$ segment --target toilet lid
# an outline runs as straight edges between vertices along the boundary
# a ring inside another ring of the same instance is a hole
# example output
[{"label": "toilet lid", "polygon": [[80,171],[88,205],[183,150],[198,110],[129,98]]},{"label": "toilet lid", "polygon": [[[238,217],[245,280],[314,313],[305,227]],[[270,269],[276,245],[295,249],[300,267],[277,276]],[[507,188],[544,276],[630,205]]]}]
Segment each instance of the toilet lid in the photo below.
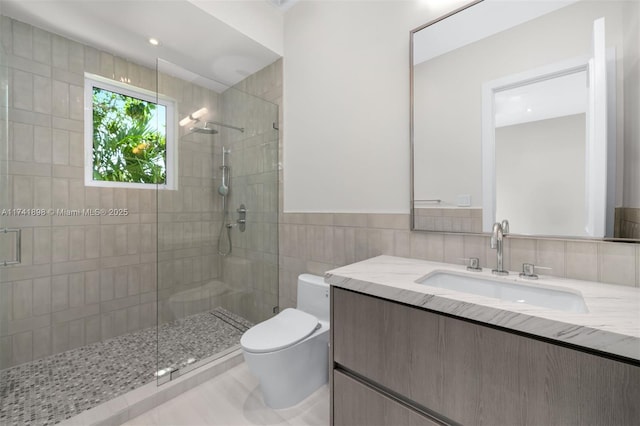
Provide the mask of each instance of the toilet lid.
[{"label": "toilet lid", "polygon": [[314,316],[296,309],[287,308],[275,316],[254,326],[244,333],[241,339],[241,344],[244,349],[250,352],[271,352],[279,350],[292,345],[302,340],[313,333],[319,325],[318,319]]}]

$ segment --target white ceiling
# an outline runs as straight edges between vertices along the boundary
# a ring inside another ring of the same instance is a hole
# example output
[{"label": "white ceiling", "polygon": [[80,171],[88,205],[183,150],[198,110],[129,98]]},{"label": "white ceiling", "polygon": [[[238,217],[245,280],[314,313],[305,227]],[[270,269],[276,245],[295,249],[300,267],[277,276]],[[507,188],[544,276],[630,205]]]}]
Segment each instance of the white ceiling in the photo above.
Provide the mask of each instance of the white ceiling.
[{"label": "white ceiling", "polygon": [[[174,68],[177,74],[181,68],[189,71],[192,79],[217,91],[221,91],[270,64],[279,58],[277,54],[186,0],[2,0],[2,14],[106,51],[129,60],[155,68],[158,58],[180,66]],[[155,47],[148,43],[150,36],[158,39],[161,44]]]}]

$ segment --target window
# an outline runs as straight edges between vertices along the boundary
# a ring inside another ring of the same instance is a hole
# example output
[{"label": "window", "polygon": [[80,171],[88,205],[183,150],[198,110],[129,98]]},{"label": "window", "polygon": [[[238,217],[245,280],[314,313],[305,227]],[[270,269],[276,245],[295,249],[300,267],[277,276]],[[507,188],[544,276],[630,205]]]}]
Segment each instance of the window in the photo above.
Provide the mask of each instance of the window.
[{"label": "window", "polygon": [[175,126],[176,118],[173,100],[158,96],[153,92],[93,75],[85,74],[85,185],[92,186],[134,188],[159,188],[173,189],[177,187]]}]

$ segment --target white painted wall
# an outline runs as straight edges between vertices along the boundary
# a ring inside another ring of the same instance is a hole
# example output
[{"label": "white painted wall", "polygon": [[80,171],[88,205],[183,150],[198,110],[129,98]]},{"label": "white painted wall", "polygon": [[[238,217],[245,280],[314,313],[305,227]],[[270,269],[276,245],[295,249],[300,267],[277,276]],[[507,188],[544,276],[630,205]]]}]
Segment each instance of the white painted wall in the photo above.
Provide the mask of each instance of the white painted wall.
[{"label": "white painted wall", "polygon": [[409,31],[446,12],[428,8],[423,1],[302,1],[285,14],[284,63],[284,211],[289,212],[366,212],[409,213]]},{"label": "white painted wall", "polygon": [[498,128],[495,132],[496,154],[496,218],[509,218],[511,232],[518,234],[541,235],[566,235],[586,237],[585,190],[585,139],[586,119],[583,113],[575,115],[531,122]]},{"label": "white painted wall", "polygon": [[[336,1],[311,0],[300,2],[286,13],[284,37],[284,212],[371,212],[408,213],[409,206],[409,31],[459,6],[464,2],[449,4],[446,8],[440,3],[439,10],[429,9],[425,1]],[[529,57],[530,50],[519,48],[517,55],[501,58],[502,63]],[[572,42],[564,36],[546,44],[566,44]],[[481,200],[479,195],[473,199],[474,205]],[[474,131],[479,141],[480,131]],[[474,189],[463,192],[475,194]]]}]

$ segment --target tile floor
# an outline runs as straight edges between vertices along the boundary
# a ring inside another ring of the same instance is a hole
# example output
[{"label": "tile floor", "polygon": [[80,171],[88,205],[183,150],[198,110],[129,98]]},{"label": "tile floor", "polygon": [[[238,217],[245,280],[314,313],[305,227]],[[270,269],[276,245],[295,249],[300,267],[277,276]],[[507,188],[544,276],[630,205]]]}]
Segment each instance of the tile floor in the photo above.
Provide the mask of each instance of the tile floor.
[{"label": "tile floor", "polygon": [[201,360],[237,345],[243,332],[252,325],[248,321],[221,308],[217,308],[210,312],[197,314],[157,327],[153,327],[75,349],[0,371],[0,425],[31,425],[38,426],[53,425],[145,384],[155,380],[154,374],[157,369],[181,364],[187,360]]},{"label": "tile floor", "polygon": [[124,426],[242,426],[261,425],[282,426],[286,425],[307,426],[329,426],[329,387],[325,385],[301,403],[291,408],[280,410],[273,410],[264,405],[257,380],[249,372],[245,362],[226,372],[125,423]]}]

